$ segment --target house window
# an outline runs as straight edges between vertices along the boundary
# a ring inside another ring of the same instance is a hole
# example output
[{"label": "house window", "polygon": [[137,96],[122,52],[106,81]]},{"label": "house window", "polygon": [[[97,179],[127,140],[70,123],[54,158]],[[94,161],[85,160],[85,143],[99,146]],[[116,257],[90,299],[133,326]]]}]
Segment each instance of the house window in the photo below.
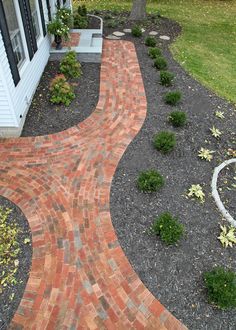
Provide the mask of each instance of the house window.
[{"label": "house window", "polygon": [[22,42],[22,38],[20,30],[13,0],[3,0],[3,5],[5,13],[8,28],[11,42],[15,59],[18,68],[21,67],[21,66],[25,59],[25,54]]},{"label": "house window", "polygon": [[32,19],[33,27],[36,39],[38,39],[40,36],[40,31],[38,15],[36,4],[36,0],[30,0],[30,4]]}]

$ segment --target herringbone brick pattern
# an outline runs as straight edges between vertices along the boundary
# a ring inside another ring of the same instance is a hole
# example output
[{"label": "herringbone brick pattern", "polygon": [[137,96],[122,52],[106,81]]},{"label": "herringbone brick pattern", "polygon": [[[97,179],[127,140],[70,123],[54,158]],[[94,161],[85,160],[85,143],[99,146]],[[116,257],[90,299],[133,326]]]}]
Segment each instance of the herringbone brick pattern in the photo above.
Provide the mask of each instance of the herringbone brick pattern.
[{"label": "herringbone brick pattern", "polygon": [[144,286],[131,267],[120,246],[112,226],[109,209],[109,197],[111,181],[117,165],[127,146],[139,131],[146,116],[146,99],[138,62],[133,44],[123,41],[105,41],[102,61],[100,95],[99,102],[94,112],[88,119],[74,127],[58,134],[40,137],[2,140],[0,144],[0,194],[10,199],[22,209],[28,219],[32,231],[33,241],[33,257],[30,275],[23,298],[11,324],[11,329],[35,329],[39,330],[84,329],[186,329],[152,295]]}]

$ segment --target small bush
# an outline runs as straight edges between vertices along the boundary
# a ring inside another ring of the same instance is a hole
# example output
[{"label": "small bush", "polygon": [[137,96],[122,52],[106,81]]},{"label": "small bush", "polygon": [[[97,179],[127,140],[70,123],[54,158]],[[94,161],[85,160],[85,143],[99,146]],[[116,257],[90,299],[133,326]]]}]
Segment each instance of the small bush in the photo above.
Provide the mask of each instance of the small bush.
[{"label": "small bush", "polygon": [[140,190],[144,192],[154,192],[160,190],[164,185],[164,179],[157,171],[153,170],[147,170],[149,171],[141,172],[138,178],[137,184],[139,189]]},{"label": "small bush", "polygon": [[75,97],[75,95],[71,86],[66,80],[65,76],[62,73],[61,75],[57,75],[51,82],[50,87],[51,96],[50,101],[54,104],[63,104],[67,106],[69,106],[72,101]]},{"label": "small bush", "polygon": [[149,47],[148,55],[153,59],[158,58],[156,57],[161,56],[161,50],[159,48],[155,47],[151,47],[150,49]]},{"label": "small bush", "polygon": [[131,32],[132,36],[137,37],[141,37],[142,35],[142,30],[140,26],[137,25],[135,26],[131,29]]},{"label": "small bush", "polygon": [[73,17],[74,28],[79,29],[86,29],[88,26],[88,20],[87,16],[82,16],[77,13],[75,13]]},{"label": "small bush", "polygon": [[64,74],[67,78],[76,78],[80,77],[82,73],[81,69],[81,65],[77,59],[76,52],[74,51],[69,51],[64,57],[61,62],[60,65],[60,72]]},{"label": "small bush", "polygon": [[153,37],[149,36],[147,37],[146,37],[145,41],[145,45],[149,47],[155,47],[157,42],[155,38]]},{"label": "small bush", "polygon": [[209,302],[214,304],[219,308],[223,309],[236,308],[236,273],[230,270],[226,270],[222,267],[216,267],[212,270],[204,273],[204,280],[208,293]]},{"label": "small bush", "polygon": [[174,106],[178,103],[180,102],[182,96],[181,92],[177,91],[173,91],[175,92],[168,92],[165,96],[164,98],[166,103],[170,105]]},{"label": "small bush", "polygon": [[187,118],[186,114],[184,113],[186,112],[178,111],[174,111],[170,113],[169,119],[170,123],[175,127],[182,127],[186,124]]},{"label": "small bush", "polygon": [[172,72],[165,71],[161,71],[160,74],[160,81],[161,85],[168,87],[172,85],[172,82],[174,78],[174,74],[170,73]]},{"label": "small bush", "polygon": [[87,9],[85,5],[79,5],[77,9],[77,13],[81,16],[85,16],[83,17],[87,16]]},{"label": "small bush", "polygon": [[159,236],[160,236],[161,240],[165,242],[168,245],[174,244],[178,242],[183,235],[184,231],[184,226],[178,222],[178,219],[173,217],[170,213],[166,212],[164,213],[163,213],[156,219],[151,228],[151,231]]},{"label": "small bush", "polygon": [[165,154],[171,151],[172,151],[176,144],[176,141],[175,134],[171,132],[166,131],[162,131],[154,136],[154,147]]},{"label": "small bush", "polygon": [[162,56],[157,56],[155,59],[154,63],[154,67],[159,70],[165,70],[167,67],[167,63],[164,57]]}]

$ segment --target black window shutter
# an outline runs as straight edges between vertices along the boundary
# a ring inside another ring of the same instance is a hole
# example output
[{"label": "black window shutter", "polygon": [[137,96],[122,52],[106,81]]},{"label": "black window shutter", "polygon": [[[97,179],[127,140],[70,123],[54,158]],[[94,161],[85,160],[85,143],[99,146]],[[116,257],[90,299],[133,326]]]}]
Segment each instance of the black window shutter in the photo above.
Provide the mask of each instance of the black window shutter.
[{"label": "black window shutter", "polygon": [[19,5],[24,28],[25,35],[28,49],[30,61],[33,58],[34,54],[37,50],[37,44],[34,32],[32,20],[30,7],[29,2],[28,0],[19,0]]},{"label": "black window shutter", "polygon": [[48,14],[48,18],[50,22],[52,19],[51,13],[51,9],[49,0],[46,0]]},{"label": "black window shutter", "polygon": [[41,19],[43,31],[43,35],[45,36],[46,34],[46,29],[44,15],[42,3],[42,0],[38,0],[40,12]]},{"label": "black window shutter", "polygon": [[20,80],[19,72],[12,47],[12,46],[6,20],[5,13],[3,6],[2,0],[0,0],[0,28],[4,44],[8,59],[10,68],[15,86],[17,85]]}]

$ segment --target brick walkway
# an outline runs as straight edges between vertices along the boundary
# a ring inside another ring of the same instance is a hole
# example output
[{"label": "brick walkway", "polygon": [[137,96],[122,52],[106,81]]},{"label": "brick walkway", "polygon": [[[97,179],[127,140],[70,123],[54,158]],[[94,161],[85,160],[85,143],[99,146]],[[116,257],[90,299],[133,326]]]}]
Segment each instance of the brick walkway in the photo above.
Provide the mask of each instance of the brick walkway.
[{"label": "brick walkway", "polygon": [[128,145],[141,128],[146,114],[146,100],[142,80],[134,47],[131,43],[122,41],[105,41],[101,72],[101,82],[99,102],[95,111],[89,118],[77,126],[58,134],[43,137],[2,140],[0,146],[0,194],[10,199],[22,209],[29,221],[33,237],[33,260],[29,280],[23,298],[11,325],[11,329],[71,329],[163,329],[186,329],[148,291],[134,272],[120,247],[111,222],[109,208],[109,197],[111,181],[118,162]]}]

